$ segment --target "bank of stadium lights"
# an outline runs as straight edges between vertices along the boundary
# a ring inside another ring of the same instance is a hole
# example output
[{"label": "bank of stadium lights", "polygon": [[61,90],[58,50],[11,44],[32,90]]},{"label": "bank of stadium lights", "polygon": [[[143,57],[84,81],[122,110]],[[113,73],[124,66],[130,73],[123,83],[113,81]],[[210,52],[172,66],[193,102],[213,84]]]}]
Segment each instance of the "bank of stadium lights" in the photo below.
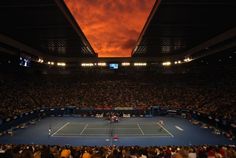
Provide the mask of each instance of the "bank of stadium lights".
[{"label": "bank of stadium lights", "polygon": [[39,63],[43,63],[45,61],[43,59],[39,58],[37,62]]},{"label": "bank of stadium lights", "polygon": [[130,66],[130,63],[128,62],[124,62],[120,64],[123,66]]},{"label": "bank of stadium lights", "polygon": [[46,63],[49,65],[54,65],[56,63],[49,61]]},{"label": "bank of stadium lights", "polygon": [[162,65],[165,66],[171,66],[172,63],[169,61],[165,61],[167,62],[163,62]]},{"label": "bank of stadium lights", "polygon": [[176,61],[175,60],[174,64],[181,64],[183,62],[180,60]]},{"label": "bank of stadium lights", "polygon": [[94,63],[81,63],[81,66],[84,67],[93,67],[94,65]]},{"label": "bank of stadium lights", "polygon": [[101,63],[97,63],[97,66],[104,67],[108,65],[104,62],[99,62]]},{"label": "bank of stadium lights", "polygon": [[57,62],[57,66],[64,67],[66,66],[66,63],[64,62]]},{"label": "bank of stadium lights", "polygon": [[188,57],[189,58],[185,58],[184,61],[184,62],[188,62],[192,61],[192,59]]},{"label": "bank of stadium lights", "polygon": [[180,64],[188,62],[190,62],[194,59],[188,57],[186,58],[185,59],[181,61],[182,60],[175,61],[174,64]]},{"label": "bank of stadium lights", "polygon": [[96,66],[103,67],[107,66],[107,63],[103,62],[98,62],[100,63],[81,63],[81,66],[84,67],[91,67]]},{"label": "bank of stadium lights", "polygon": [[143,66],[147,66],[147,63],[134,63],[134,66],[139,66],[139,67]]}]

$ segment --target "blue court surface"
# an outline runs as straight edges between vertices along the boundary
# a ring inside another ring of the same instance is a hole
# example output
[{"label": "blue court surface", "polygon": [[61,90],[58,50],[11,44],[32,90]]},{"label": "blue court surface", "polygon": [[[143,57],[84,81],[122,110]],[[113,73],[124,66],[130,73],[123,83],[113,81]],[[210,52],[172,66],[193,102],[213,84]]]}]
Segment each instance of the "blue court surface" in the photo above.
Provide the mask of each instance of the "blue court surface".
[{"label": "blue court surface", "polygon": [[[228,139],[221,135],[214,135],[211,130],[202,128],[196,125],[192,125],[188,120],[180,118],[172,117],[135,118],[121,118],[118,123],[111,123],[103,118],[87,118],[65,117],[50,117],[41,120],[32,125],[30,125],[24,129],[18,129],[14,131],[14,135],[12,136],[5,135],[0,137],[0,142],[3,143],[26,144],[56,144],[63,145],[67,144],[72,145],[95,145],[99,146],[110,145],[138,145],[142,146],[159,145],[185,145],[216,144],[220,145],[229,144],[235,144],[236,142]],[[163,119],[164,125],[158,122]]]}]

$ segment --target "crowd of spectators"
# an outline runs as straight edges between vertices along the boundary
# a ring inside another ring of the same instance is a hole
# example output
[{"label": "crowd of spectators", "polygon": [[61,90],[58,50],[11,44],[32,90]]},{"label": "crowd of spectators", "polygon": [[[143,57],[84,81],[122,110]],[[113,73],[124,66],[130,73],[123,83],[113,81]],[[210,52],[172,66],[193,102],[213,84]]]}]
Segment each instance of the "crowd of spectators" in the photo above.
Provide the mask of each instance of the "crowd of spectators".
[{"label": "crowd of spectators", "polygon": [[148,147],[132,146],[100,146],[102,147],[94,146],[95,147],[89,146],[79,146],[75,147],[69,146],[61,146],[55,145],[51,146],[41,145],[12,145],[9,144],[5,145],[0,145],[0,157],[5,158],[236,158],[236,150],[235,146],[210,146],[206,145],[200,146],[190,146],[186,147],[182,146],[159,146],[161,147],[153,146]]},{"label": "crowd of spectators", "polygon": [[220,115],[231,119],[236,117],[236,110],[234,105],[236,102],[236,85],[233,80],[229,78],[216,79],[210,80],[212,79],[202,77],[195,78],[195,76],[183,75],[164,75],[160,77],[157,76],[153,77],[147,75],[143,76],[117,76],[113,77],[107,76],[100,77],[89,75],[81,77],[67,76],[50,76],[39,75],[33,76],[1,75],[0,82],[0,97],[1,103],[0,114],[0,118],[4,118],[21,114],[21,113],[28,112],[34,109],[45,107],[63,107],[67,106],[86,107],[125,107],[144,108],[156,105],[173,109],[186,109],[214,115]]},{"label": "crowd of spectators", "polygon": [[[235,120],[236,112],[236,86],[235,81],[236,77],[227,75],[223,76],[218,75],[216,76],[187,74],[183,75],[169,74],[160,75],[146,74],[113,75],[107,74],[101,75],[95,75],[89,74],[76,76],[64,75],[38,75],[0,74],[0,99],[1,103],[0,112],[0,119],[11,117],[36,109],[47,107],[58,107],[75,106],[79,108],[88,107],[121,107],[146,108],[155,105],[172,109],[186,109],[208,114],[220,116]],[[7,158],[104,158],[191,158],[236,158],[236,150],[235,146],[210,146],[206,145],[182,147],[183,146],[151,146],[147,147],[133,146],[104,146],[98,147],[80,146],[76,147],[52,145],[53,146],[41,145],[24,145],[0,144],[0,157]]]}]

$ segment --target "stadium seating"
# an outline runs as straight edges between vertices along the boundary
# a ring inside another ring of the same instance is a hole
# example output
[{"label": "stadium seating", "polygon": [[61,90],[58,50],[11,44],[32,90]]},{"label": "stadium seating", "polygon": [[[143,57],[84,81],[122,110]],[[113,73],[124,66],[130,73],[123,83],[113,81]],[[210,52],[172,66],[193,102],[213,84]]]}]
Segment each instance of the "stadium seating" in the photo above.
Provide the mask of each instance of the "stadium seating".
[{"label": "stadium seating", "polygon": [[162,107],[166,107],[170,109],[187,109],[207,114],[212,116],[223,117],[229,119],[235,119],[235,107],[232,105],[236,102],[234,95],[236,94],[235,89],[236,85],[230,77],[225,76],[225,78],[214,80],[208,76],[204,77],[199,77],[192,75],[182,75],[181,77],[177,75],[163,75],[160,77],[146,76],[145,79],[136,79],[139,77],[133,75],[111,79],[109,76],[105,75],[101,78],[97,78],[92,75],[84,77],[81,79],[77,77],[65,76],[22,76],[12,76],[2,75],[0,89],[2,93],[0,94],[1,100],[0,118],[4,118],[18,116],[25,112],[29,112],[34,109],[45,107],[53,108],[58,107],[75,106],[80,108],[83,107],[104,108],[127,107],[132,107],[144,109],[154,105],[158,105]]},{"label": "stadium seating", "polygon": [[16,157],[29,158],[86,158],[136,158],[180,158],[236,158],[236,150],[235,146],[210,146],[206,145],[200,146],[189,146],[191,147],[183,146],[160,146],[162,147],[154,146],[149,147],[131,146],[118,146],[120,147],[112,146],[104,146],[100,147],[94,146],[78,146],[74,147],[70,146],[62,146],[54,145],[50,146],[42,145],[18,145],[6,144],[4,145],[0,145],[0,156],[4,158],[14,158]]}]

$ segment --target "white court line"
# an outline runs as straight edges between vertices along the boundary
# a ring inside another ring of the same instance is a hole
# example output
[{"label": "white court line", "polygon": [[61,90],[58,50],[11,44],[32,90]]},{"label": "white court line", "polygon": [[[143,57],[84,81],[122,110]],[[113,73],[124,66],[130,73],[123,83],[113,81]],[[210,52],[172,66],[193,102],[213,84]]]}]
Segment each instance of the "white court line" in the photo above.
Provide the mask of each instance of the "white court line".
[{"label": "white court line", "polygon": [[[85,128],[89,130],[90,129],[96,129],[94,130],[99,129],[110,129],[108,127],[104,128],[106,127],[102,128],[94,128],[88,127],[90,128]],[[117,127],[116,129],[127,129],[125,130],[130,129],[136,129],[136,130],[140,128],[135,127],[137,128],[121,128]]]},{"label": "white court line", "polygon": [[82,135],[85,130],[88,126],[88,124],[87,124],[83,127],[85,128],[81,131],[80,135]]},{"label": "white court line", "polygon": [[143,136],[144,134],[144,133],[139,124],[138,122],[137,125],[142,134]]},{"label": "white court line", "polygon": [[174,135],[172,134],[164,127],[159,123],[157,123],[160,127],[164,129],[170,136],[171,134],[171,137],[174,137]]},{"label": "white court line", "polygon": [[183,131],[185,130],[180,127],[176,125],[177,126],[175,126],[178,130]]},{"label": "white court line", "polygon": [[69,122],[68,122],[65,124],[54,133],[50,136],[53,136],[65,127],[69,124],[71,123]]},{"label": "white court line", "polygon": [[[170,135],[151,135],[147,134],[143,135],[139,134],[141,135],[124,134],[119,134],[119,137],[126,138],[126,137],[130,137],[139,139],[148,138],[161,138],[159,137],[166,138],[166,137],[170,138]],[[97,135],[92,134],[89,134],[85,135],[56,135],[52,137],[71,137],[82,138],[86,139],[87,138],[94,138],[103,137],[107,137],[107,135],[103,134],[105,135],[101,134],[99,135],[95,134]]]},{"label": "white court line", "polygon": [[[80,135],[77,133],[71,133],[69,134],[64,134],[53,136],[56,137],[71,136],[76,136],[80,137],[87,136],[106,136],[109,134],[84,134]],[[170,135],[166,135],[156,134],[144,134],[146,135],[138,134],[126,134],[122,133],[124,134],[117,134],[120,136],[135,136],[133,137],[138,136],[153,136],[157,137],[161,136],[166,137],[170,137]]]}]

